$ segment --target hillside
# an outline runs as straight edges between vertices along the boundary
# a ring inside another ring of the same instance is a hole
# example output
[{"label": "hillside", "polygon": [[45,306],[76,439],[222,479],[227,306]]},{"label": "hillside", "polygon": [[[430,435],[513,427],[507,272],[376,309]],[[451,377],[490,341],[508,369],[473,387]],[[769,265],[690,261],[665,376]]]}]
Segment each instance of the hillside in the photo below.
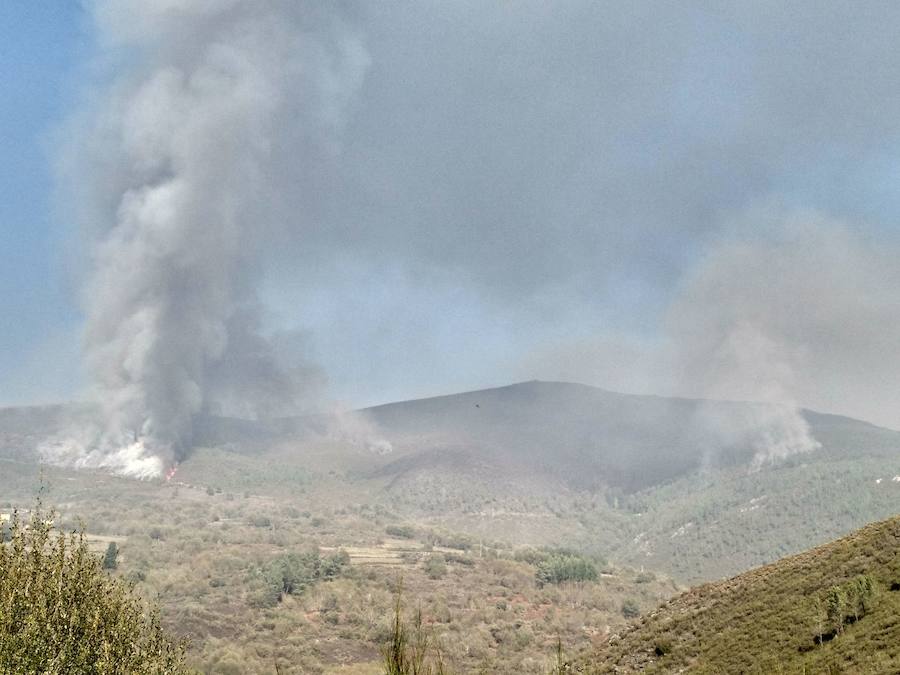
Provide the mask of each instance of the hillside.
[{"label": "hillside", "polygon": [[[735,428],[760,414],[759,405],[619,394],[577,384],[529,382],[499,388],[385,405],[344,415],[253,421],[213,417],[197,418],[194,431],[196,447],[178,469],[178,480],[239,493],[247,491],[276,498],[293,496],[302,489],[324,504],[365,503],[381,505],[405,520],[449,528],[478,538],[502,539],[514,545],[568,545],[627,564],[662,571],[688,584],[720,578],[839,537],[864,524],[895,514],[900,494],[900,433],[853,419],[807,411],[801,412],[820,448],[770,464],[752,465],[758,439],[747,433],[721,434],[722,421],[736,421]],[[39,443],[58,430],[78,409],[35,408],[0,410],[0,456],[33,463]]]},{"label": "hillside", "polygon": [[672,599],[620,635],[612,635],[604,647],[581,663],[581,673],[677,672],[702,673],[900,673],[900,517],[867,526],[846,537],[804,553],[753,570],[726,581],[700,586]]},{"label": "hillside", "polygon": [[367,503],[362,496],[335,490],[334,478],[320,478],[333,502],[305,483],[289,495],[272,496],[192,485],[181,480],[139,482],[91,472],[37,467],[0,459],[0,513],[31,506],[43,478],[43,503],[58,506],[60,526],[67,530],[84,526],[92,549],[103,554],[111,543],[118,547],[116,575],[134,582],[139,593],[161,605],[163,624],[172,634],[190,638],[189,664],[202,672],[229,675],[332,673],[379,675],[379,652],[389,636],[392,607],[399,582],[408,614],[420,608],[429,638],[439,645],[451,673],[515,672],[545,675],[552,664],[557,637],[568,650],[625,627],[626,617],[651,609],[680,588],[669,579],[587,557],[597,576],[575,583],[539,583],[536,575],[543,561],[570,553],[545,549],[513,547],[506,542],[475,540],[450,530],[406,522],[380,504]]},{"label": "hillside", "polygon": [[[425,471],[445,469],[452,473],[469,467],[473,475],[488,467],[514,475],[540,475],[576,490],[615,489],[627,494],[660,485],[695,472],[749,464],[761,449],[760,431],[778,433],[767,407],[760,404],[621,394],[579,384],[533,381],[492,389],[378,406],[363,411],[394,447],[414,454],[385,465],[381,471],[399,479]],[[846,417],[801,411],[800,415],[822,447],[815,452],[816,458],[842,458],[866,456],[894,456],[900,455],[900,433]]]}]

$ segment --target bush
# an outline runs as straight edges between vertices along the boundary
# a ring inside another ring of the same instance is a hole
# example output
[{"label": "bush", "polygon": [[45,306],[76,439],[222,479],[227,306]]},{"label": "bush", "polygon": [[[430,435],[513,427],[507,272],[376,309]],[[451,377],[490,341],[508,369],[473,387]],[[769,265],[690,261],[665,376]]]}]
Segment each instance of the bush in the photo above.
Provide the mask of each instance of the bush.
[{"label": "bush", "polygon": [[441,651],[433,643],[423,625],[421,611],[417,611],[412,626],[408,626],[402,616],[401,592],[398,590],[394,607],[394,615],[382,649],[382,672],[386,675],[443,675],[445,671]]},{"label": "bush", "polygon": [[349,563],[349,555],[343,550],[322,558],[317,550],[300,554],[292,553],[273,559],[262,572],[264,587],[262,594],[258,599],[258,605],[271,606],[282,600],[285,595],[299,594],[319,580],[331,579],[339,575]]},{"label": "bush", "polygon": [[429,557],[425,564],[425,571],[429,578],[436,580],[442,578],[446,575],[447,569],[444,557],[438,554]]},{"label": "bush", "polygon": [[538,564],[535,576],[539,586],[543,586],[549,583],[558,584],[569,581],[593,581],[597,579],[597,569],[591,561],[577,554],[554,554],[544,561]]},{"label": "bush", "polygon": [[387,535],[399,538],[410,539],[414,539],[416,535],[415,529],[411,526],[405,525],[406,526],[390,525],[384,529]]},{"label": "bush", "polygon": [[640,609],[636,602],[632,599],[627,599],[622,603],[621,610],[622,616],[627,619],[632,619],[638,617],[640,614]]},{"label": "bush", "polygon": [[338,576],[350,563],[350,557],[348,553],[342,549],[333,554],[325,557],[321,560],[320,573],[320,577],[326,579],[330,579]]},{"label": "bush", "polygon": [[673,648],[673,644],[671,640],[667,638],[660,638],[655,642],[654,649],[654,653],[658,656],[664,656],[670,653]]},{"label": "bush", "polygon": [[126,583],[103,572],[100,558],[90,552],[83,535],[52,534],[52,516],[38,507],[33,512],[28,526],[16,520],[11,527],[11,543],[0,546],[0,673],[81,673],[95,675],[135,673],[139,675],[188,673],[184,665],[184,644],[172,641],[161,629],[157,611],[153,609],[146,615],[142,604]]},{"label": "bush", "polygon": [[475,560],[467,555],[457,553],[449,552],[444,554],[445,561],[449,563],[458,564],[468,567],[475,567]]}]

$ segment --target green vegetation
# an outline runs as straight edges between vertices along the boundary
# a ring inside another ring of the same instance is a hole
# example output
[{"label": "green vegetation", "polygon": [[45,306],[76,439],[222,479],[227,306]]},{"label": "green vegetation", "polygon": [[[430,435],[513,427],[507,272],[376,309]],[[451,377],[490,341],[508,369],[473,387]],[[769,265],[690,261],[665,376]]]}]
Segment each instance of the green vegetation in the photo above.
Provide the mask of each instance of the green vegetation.
[{"label": "green vegetation", "polygon": [[114,542],[109,542],[106,552],[103,558],[102,565],[103,569],[108,570],[115,570],[118,565],[118,545]]},{"label": "green vegetation", "polygon": [[153,610],[146,614],[141,603],[124,582],[108,576],[103,570],[99,557],[90,551],[82,534],[53,533],[53,515],[36,508],[27,523],[16,519],[12,522],[10,543],[0,546],[0,672],[9,673],[61,675],[65,673],[158,675],[184,673],[184,646],[169,639],[161,628],[157,612]]},{"label": "green vegetation", "polygon": [[900,567],[900,517],[868,526],[844,538],[818,548],[751,571],[727,581],[700,586],[672,600],[646,616],[633,629],[609,641],[599,652],[581,662],[582,673],[674,672],[707,673],[900,673],[900,596],[898,578]]},{"label": "green vegetation", "polygon": [[[443,647],[447,671],[546,673],[557,635],[568,649],[626,639],[625,626],[678,589],[673,581],[710,581],[798,552],[895,512],[900,494],[900,434],[851,420],[806,414],[823,449],[755,472],[727,457],[711,457],[702,472],[677,462],[698,448],[664,443],[694,409],[694,403],[578,391],[535,384],[461,400],[435,402],[376,413],[399,439],[391,453],[369,453],[342,441],[291,435],[294,422],[240,423],[237,437],[225,429],[205,429],[219,447],[194,449],[171,481],[138,483],[106,475],[48,469],[66,528],[84,519],[88,544],[98,556],[116,549],[113,577],[131,581],[142,596],[158,598],[164,628],[193,640],[186,658],[191,666],[210,673],[321,673],[337,670],[367,674],[380,667],[380,647],[389,637],[394,577],[402,573],[412,596],[421,600],[422,625]],[[806,660],[856,641],[900,588],[900,579],[859,567],[825,576],[794,599]],[[11,506],[29,501],[38,470],[31,462],[40,425],[28,415],[5,423],[0,415],[0,499]],[[659,663],[682,663],[684,638],[661,629],[640,648]],[[606,424],[634,405],[663,424],[636,438],[631,419],[621,427]],[[755,623],[747,639],[726,643],[738,653],[753,648]],[[649,453],[658,460],[658,473],[635,473]],[[330,558],[343,549],[347,554],[337,573],[327,572]],[[854,580],[870,577],[872,594],[861,593]],[[638,454],[619,457],[617,448]]]},{"label": "green vegetation", "polygon": [[891,479],[900,474],[900,459],[896,453],[891,458],[832,458],[826,462],[812,454],[784,465],[750,473],[738,468],[678,479],[674,483],[621,498],[619,511],[611,516],[588,512],[589,527],[606,527],[607,519],[627,515],[629,527],[615,537],[622,543],[610,551],[611,558],[667,573],[684,582],[698,583],[728,576],[838,538],[863,525],[895,515],[900,498],[900,483]]},{"label": "green vegetation", "polygon": [[286,596],[300,593],[320,580],[331,580],[337,577],[350,562],[349,556],[344,550],[323,558],[316,549],[301,554],[293,553],[282,555],[269,562],[260,573],[264,583],[263,589],[257,598],[257,603],[263,606],[271,606],[279,602]]},{"label": "green vegetation", "polygon": [[817,625],[826,627],[817,631],[816,640],[817,645],[829,640],[842,633],[846,625],[860,620],[871,610],[875,601],[876,585],[869,575],[859,575],[853,579],[842,584],[832,586],[824,595],[824,600],[819,601],[814,604],[816,614],[824,613],[824,624],[820,620]]},{"label": "green vegetation", "polygon": [[[535,564],[516,559],[517,548],[506,543],[453,533],[448,524],[431,521],[405,522],[381,502],[354,501],[327,482],[304,494],[264,496],[260,486],[231,494],[206,495],[205,483],[137,482],[101,474],[45,468],[49,499],[65,506],[58,520],[65,529],[84,521],[86,542],[99,560],[114,541],[118,549],[116,570],[106,573],[112,579],[129,580],[141,596],[158,601],[161,623],[168,632],[191,639],[185,657],[189,667],[215,675],[272,675],[276,670],[283,675],[339,673],[370,675],[382,669],[381,647],[389,641],[397,575],[403,576],[405,594],[416,601],[407,608],[408,627],[413,628],[414,611],[421,610],[421,621],[432,645],[440,644],[445,671],[458,674],[514,671],[526,675],[546,675],[554,663],[553,650],[558,636],[569,651],[625,624],[619,608],[626,598],[634,598],[640,610],[649,610],[677,589],[668,578],[636,585],[636,570],[607,566],[596,581],[537,586]],[[0,501],[14,505],[30,503],[39,468],[0,462]],[[385,534],[386,526],[409,522],[416,532],[416,539],[393,538]],[[433,579],[425,565],[443,557],[444,575]],[[255,527],[256,517],[269,518],[269,527]]]},{"label": "green vegetation", "polygon": [[574,582],[595,581],[598,575],[596,567],[593,562],[578,554],[564,553],[560,554],[553,554],[538,564],[535,576],[539,587],[548,584],[559,584],[567,582]]},{"label": "green vegetation", "polygon": [[385,529],[386,534],[395,537],[407,539],[416,539],[416,531],[412,526],[406,525],[402,526],[396,525],[388,525]]},{"label": "green vegetation", "polygon": [[429,578],[434,580],[441,579],[447,574],[447,566],[444,556],[439,554],[432,554],[427,560],[424,567],[425,571]]},{"label": "green vegetation", "polygon": [[424,626],[421,609],[416,611],[414,620],[411,626],[404,622],[402,604],[402,591],[398,588],[396,595],[389,639],[382,649],[382,657],[383,675],[444,675],[445,669],[442,655],[439,645],[435,645]]},{"label": "green vegetation", "polygon": [[629,619],[634,619],[640,615],[640,608],[636,602],[632,599],[628,598],[621,604],[621,613],[624,618]]}]

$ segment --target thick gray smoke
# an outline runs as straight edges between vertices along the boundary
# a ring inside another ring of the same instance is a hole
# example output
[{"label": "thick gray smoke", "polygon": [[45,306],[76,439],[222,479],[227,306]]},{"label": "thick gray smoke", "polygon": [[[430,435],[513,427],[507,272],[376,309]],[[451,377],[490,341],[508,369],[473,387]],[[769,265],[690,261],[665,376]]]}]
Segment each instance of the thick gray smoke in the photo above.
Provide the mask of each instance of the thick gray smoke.
[{"label": "thick gray smoke", "polygon": [[[116,57],[115,77],[96,94],[75,129],[79,136],[67,167],[91,242],[91,267],[84,293],[87,319],[83,347],[101,422],[86,426],[67,443],[58,443],[46,452],[52,460],[96,466],[139,476],[158,474],[190,447],[192,417],[205,409],[246,414],[277,414],[304,392],[307,371],[282,367],[277,346],[264,336],[256,291],[258,258],[283,224],[285,194],[290,194],[291,176],[336,154],[344,110],[361,82],[369,61],[361,41],[332,3],[285,0],[98,0],[92,5],[103,49]],[[303,223],[302,215],[294,214],[292,227]]]}]

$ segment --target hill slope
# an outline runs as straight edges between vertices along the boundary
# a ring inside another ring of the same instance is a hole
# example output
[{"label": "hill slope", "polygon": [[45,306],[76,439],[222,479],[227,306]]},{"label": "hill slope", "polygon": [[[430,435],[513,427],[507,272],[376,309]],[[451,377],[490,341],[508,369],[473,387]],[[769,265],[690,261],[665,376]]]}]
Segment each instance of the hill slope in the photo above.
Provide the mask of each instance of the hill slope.
[{"label": "hill slope", "polygon": [[[626,563],[666,572],[685,582],[710,581],[838,537],[863,524],[895,514],[900,494],[900,433],[853,419],[804,411],[791,411],[787,421],[805,423],[821,448],[772,463],[753,464],[761,440],[754,423],[772,424],[771,410],[760,405],[619,394],[577,384],[529,382],[499,388],[385,405],[343,415],[255,421],[202,416],[193,429],[197,446],[179,468],[178,480],[235,492],[287,497],[303,489],[328,504],[379,503],[400,518],[516,544],[573,546]],[[0,411],[0,457],[34,462],[38,443],[58,429],[73,412],[55,407]]]},{"label": "hill slope", "polygon": [[[769,444],[776,445],[794,429],[783,429],[785,415],[797,416],[789,421],[804,425],[821,447],[808,455],[812,461],[900,455],[900,433],[849,418],[806,411],[780,411],[762,404],[622,394],[580,384],[532,381],[491,389],[381,405],[332,419],[325,416],[258,421],[202,416],[194,424],[194,446],[223,447],[244,454],[253,454],[289,441],[300,456],[308,445],[328,437],[346,446],[365,445],[365,441],[387,441],[394,450],[373,461],[357,453],[355,471],[370,471],[399,480],[427,470],[484,475],[485,469],[513,477],[535,477],[576,490],[611,488],[627,494],[658,486],[699,471],[747,465]],[[0,457],[33,458],[38,445],[87,411],[78,405],[0,409]]]},{"label": "hill slope", "polygon": [[849,418],[806,411],[783,410],[761,404],[621,394],[579,384],[533,381],[498,388],[378,406],[363,411],[395,447],[416,454],[386,465],[382,471],[397,476],[445,466],[454,472],[467,460],[478,474],[487,466],[516,475],[542,474],[575,489],[617,488],[626,494],[666,483],[697,471],[745,465],[787,436],[796,430],[783,428],[785,424],[807,425],[813,438],[821,444],[812,459],[832,459],[865,456],[899,456],[900,433]]},{"label": "hill slope", "polygon": [[[700,586],[667,602],[620,636],[613,636],[602,651],[582,664],[582,672],[797,673],[804,672],[900,673],[900,517],[868,526],[842,539],[746,573],[726,581]],[[858,603],[855,582],[869,580],[873,589],[871,596]],[[835,589],[843,604],[829,611],[829,594]]]}]

